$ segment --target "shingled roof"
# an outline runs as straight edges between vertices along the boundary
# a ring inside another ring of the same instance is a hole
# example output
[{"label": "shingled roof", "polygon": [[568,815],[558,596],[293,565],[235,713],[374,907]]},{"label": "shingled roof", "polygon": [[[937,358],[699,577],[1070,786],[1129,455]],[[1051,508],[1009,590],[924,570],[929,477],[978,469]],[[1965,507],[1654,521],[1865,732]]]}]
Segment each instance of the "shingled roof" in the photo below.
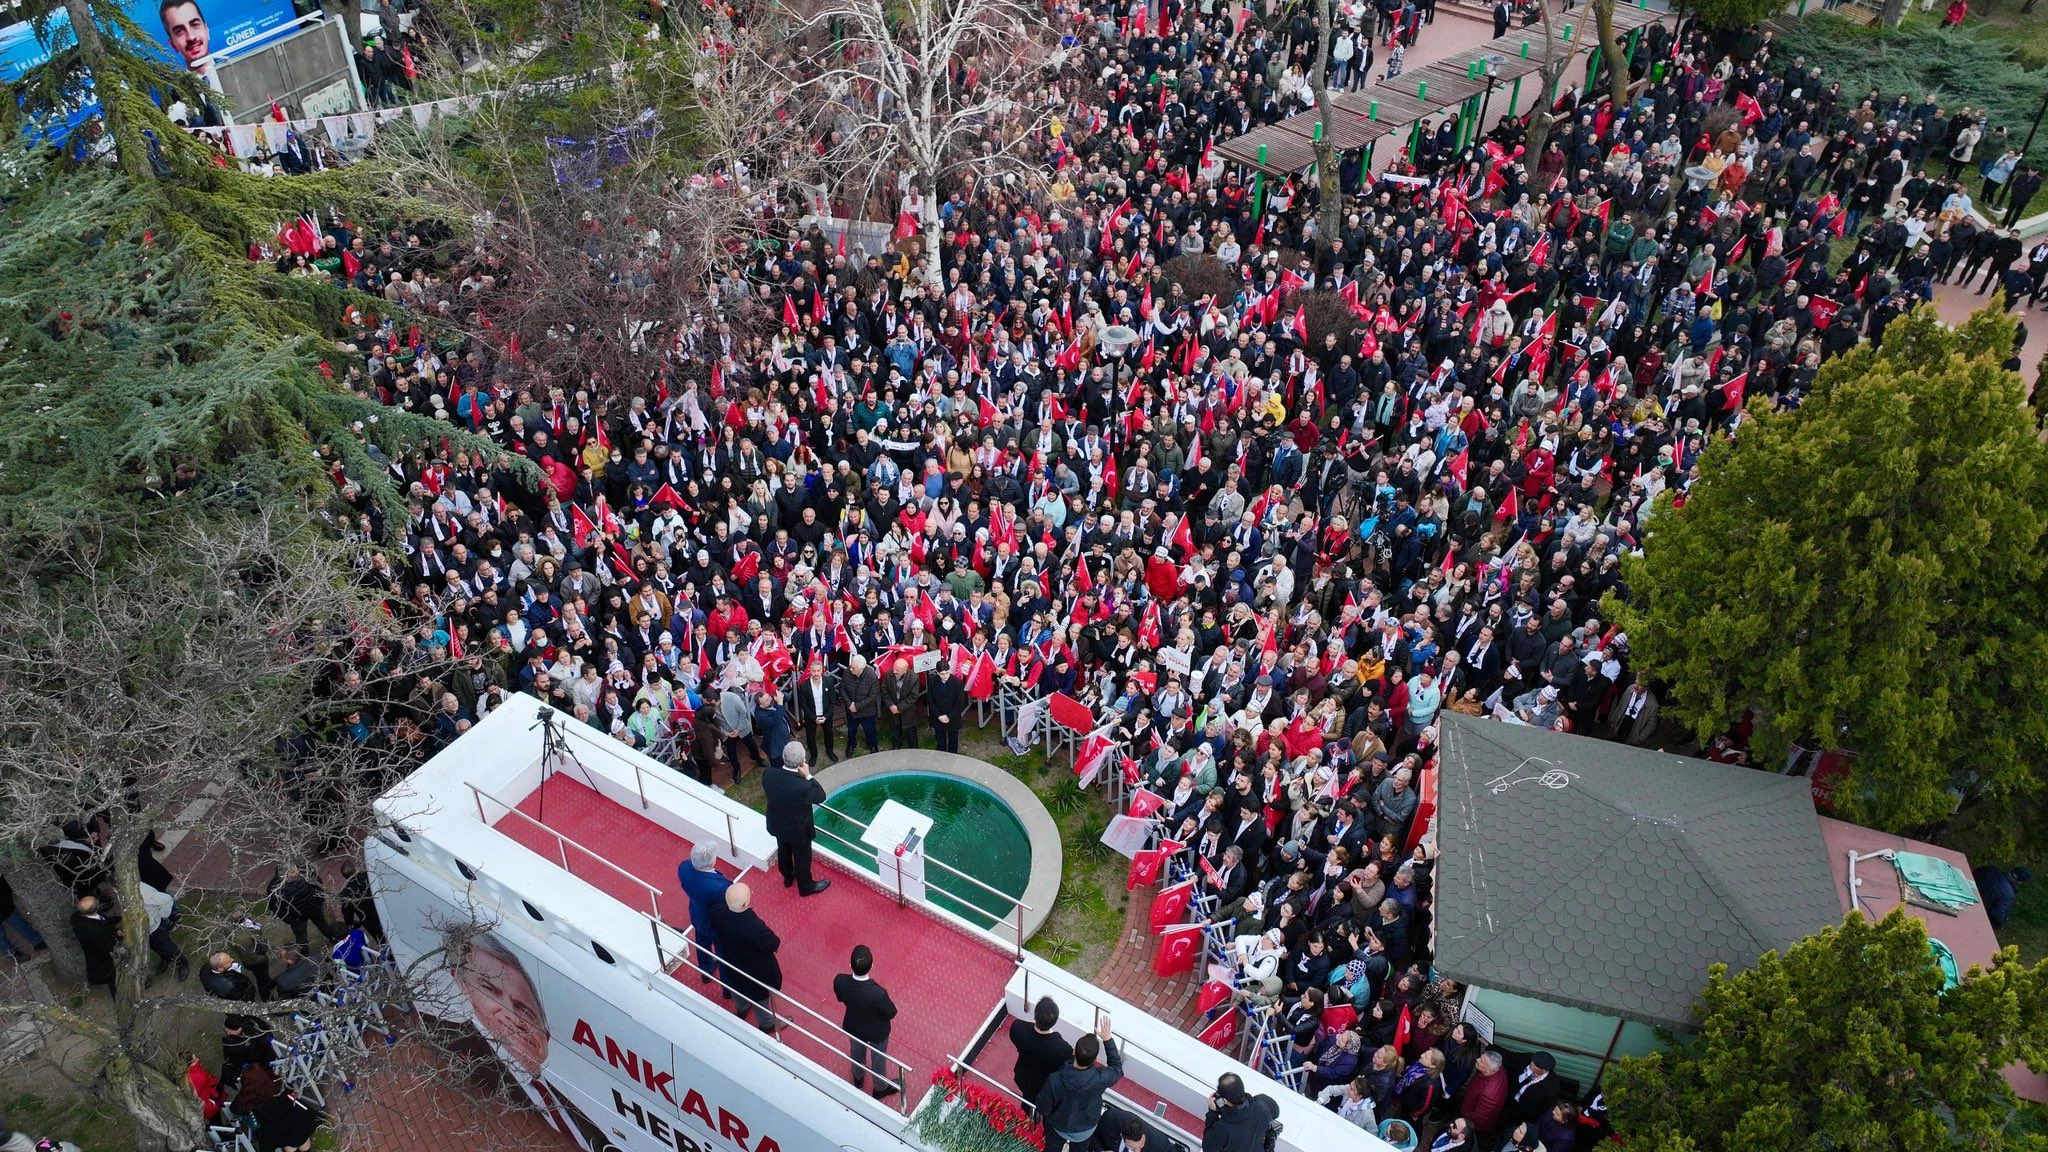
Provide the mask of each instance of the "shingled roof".
[{"label": "shingled roof", "polygon": [[1439,772],[1436,969],[1459,981],[1655,1025],[1691,1027],[1691,1007],[1717,961],[1739,970],[1842,918],[1807,780],[1446,712]]}]

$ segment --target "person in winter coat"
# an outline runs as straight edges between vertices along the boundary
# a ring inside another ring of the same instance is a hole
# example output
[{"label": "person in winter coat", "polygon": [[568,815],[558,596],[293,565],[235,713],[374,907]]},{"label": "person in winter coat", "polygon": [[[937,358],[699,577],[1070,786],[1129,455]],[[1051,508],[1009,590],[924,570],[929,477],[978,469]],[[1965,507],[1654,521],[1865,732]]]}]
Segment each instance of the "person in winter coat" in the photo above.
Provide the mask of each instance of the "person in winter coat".
[{"label": "person in winter coat", "polygon": [[862,655],[855,653],[850,656],[845,673],[840,679],[838,691],[847,716],[845,743],[849,755],[853,754],[855,736],[863,733],[870,754],[878,752],[877,727],[881,692],[880,677]]},{"label": "person in winter coat", "polygon": [[1251,1096],[1246,1090],[1241,1078],[1236,1073],[1225,1073],[1219,1078],[1216,1093],[1211,1096],[1205,1118],[1202,1142],[1203,1152],[1259,1152],[1266,1147],[1267,1136],[1278,1116],[1278,1104],[1266,1095]]},{"label": "person in winter coat", "polygon": [[689,859],[678,866],[679,884],[686,896],[697,952],[695,964],[702,970],[701,980],[707,983],[718,975],[718,938],[712,925],[715,915],[713,908],[724,904],[726,893],[733,882],[718,871],[716,851],[709,845],[700,843],[693,847]]},{"label": "person in winter coat", "polygon": [[1470,1122],[1481,1147],[1490,1147],[1501,1122],[1503,1111],[1510,1092],[1510,1082],[1504,1071],[1502,1058],[1498,1052],[1488,1051],[1478,1056],[1473,1076],[1465,1086],[1459,1102],[1458,1114]]},{"label": "person in winter coat", "polygon": [[305,877],[298,866],[292,864],[273,877],[267,887],[271,912],[290,927],[297,943],[302,949],[309,946],[308,925],[317,926],[328,941],[332,942],[347,934],[329,920],[326,910],[327,893],[316,883]]},{"label": "person in winter coat", "polygon": [[892,747],[898,749],[917,746],[916,713],[920,696],[918,681],[907,658],[897,657],[891,666],[889,675],[881,681],[880,702],[891,721]]},{"label": "person in winter coat", "polygon": [[[1104,1092],[1123,1078],[1123,1060],[1111,1035],[1111,1021],[1106,1014],[1101,1017],[1095,1034],[1080,1037],[1074,1045],[1073,1060],[1053,1073],[1039,1093],[1034,1105],[1044,1128],[1044,1152],[1089,1152],[1102,1117]],[[1095,1066],[1099,1055],[1107,1062],[1103,1067]]]},{"label": "person in winter coat", "polygon": [[751,893],[747,884],[736,882],[727,887],[723,903],[712,906],[712,926],[719,944],[719,956],[725,982],[734,994],[736,1012],[744,1021],[751,1016],[762,1031],[772,1033],[780,1026],[772,1008],[773,993],[782,987],[783,978],[777,955],[781,940],[751,908]]},{"label": "person in winter coat", "polygon": [[1319,1095],[1328,1088],[1345,1084],[1354,1078],[1360,1063],[1361,1036],[1357,1031],[1346,1030],[1338,1032],[1327,1038],[1318,1046],[1308,1078],[1308,1090],[1311,1095]]}]

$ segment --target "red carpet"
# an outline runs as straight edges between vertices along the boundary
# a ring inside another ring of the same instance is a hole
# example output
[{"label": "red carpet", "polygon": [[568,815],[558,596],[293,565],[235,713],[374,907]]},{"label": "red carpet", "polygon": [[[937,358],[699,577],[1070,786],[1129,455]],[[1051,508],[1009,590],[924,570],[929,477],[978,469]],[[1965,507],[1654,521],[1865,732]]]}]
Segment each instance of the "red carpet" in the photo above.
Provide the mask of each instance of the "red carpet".
[{"label": "red carpet", "polygon": [[[876,955],[873,977],[889,991],[899,1009],[888,1051],[911,1067],[908,1093],[913,1105],[934,1072],[965,1051],[978,1027],[998,1004],[1016,964],[1012,954],[930,915],[917,906],[900,907],[860,873],[832,866],[819,856],[817,877],[834,881],[830,892],[800,900],[773,870],[746,875],[755,909],[780,937],[785,994],[837,1025],[842,1012],[831,991],[833,977],[844,971],[852,946],[865,942]],[[556,774],[518,807],[589,851],[566,848],[569,871],[637,910],[648,908],[647,889],[594,857],[595,853],[658,889],[662,920],[678,928],[688,926],[687,906],[676,881],[676,868],[688,855],[691,844],[566,775]],[[777,1009],[824,1039],[825,1045],[785,1028],[782,1041],[839,1076],[849,1071],[836,1037],[798,1010],[780,1004]],[[520,816],[505,815],[496,829],[548,859],[560,861],[564,854],[555,838]],[[676,978],[691,989],[706,989],[695,973],[684,967]]]}]

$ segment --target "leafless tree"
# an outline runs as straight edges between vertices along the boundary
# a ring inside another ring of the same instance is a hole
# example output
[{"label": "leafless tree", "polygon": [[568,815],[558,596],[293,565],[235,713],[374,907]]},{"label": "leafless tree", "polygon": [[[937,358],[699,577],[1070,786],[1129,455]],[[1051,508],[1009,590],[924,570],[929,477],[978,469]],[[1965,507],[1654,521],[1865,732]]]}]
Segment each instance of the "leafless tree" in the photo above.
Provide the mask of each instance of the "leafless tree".
[{"label": "leafless tree", "polygon": [[1332,0],[1316,0],[1318,29],[1316,61],[1309,72],[1318,115],[1318,130],[1313,149],[1316,160],[1320,208],[1317,229],[1317,242],[1326,247],[1335,242],[1339,231],[1342,209],[1337,156],[1333,136],[1332,104],[1329,89],[1329,76],[1334,13]]},{"label": "leafless tree", "polygon": [[[471,108],[456,123],[401,130],[384,148],[399,194],[424,199],[464,223],[476,266],[490,258],[489,283],[461,298],[451,321],[488,347],[515,379],[618,395],[647,395],[678,340],[719,310],[716,287],[722,267],[738,263],[756,242],[775,236],[798,187],[815,178],[817,155],[800,120],[777,112],[789,95],[781,77],[748,69],[745,31],[713,27],[694,41],[667,41],[655,52],[626,38],[614,40],[612,61],[578,83],[506,86],[489,74],[453,76]],[[577,101],[575,138],[558,137],[565,95]]]},{"label": "leafless tree", "polygon": [[1615,25],[1616,0],[1591,0],[1602,57],[1608,66],[1609,94],[1617,111],[1626,107],[1628,103],[1629,73],[1628,61],[1622,52]]},{"label": "leafless tree", "polygon": [[1531,110],[1526,141],[1525,160],[1532,173],[1540,166],[1551,128],[1553,106],[1557,98],[1556,90],[1576,54],[1575,46],[1558,27],[1558,21],[1564,18],[1565,11],[1548,0],[1539,0],[1543,45],[1536,102]]},{"label": "leafless tree", "polygon": [[778,10],[789,22],[788,49],[765,54],[756,66],[788,74],[792,91],[814,107],[828,163],[868,183],[864,191],[895,205],[899,177],[917,186],[922,202],[918,217],[924,277],[935,286],[941,282],[941,200],[950,182],[1024,172],[1031,161],[1030,151],[1053,103],[1042,94],[1043,83],[1063,58],[1040,5],[1024,0],[823,0],[813,6]]},{"label": "leafless tree", "polygon": [[[156,893],[144,889],[145,858],[157,835],[200,834],[221,854],[229,876],[258,876],[281,864],[310,865],[362,836],[372,820],[369,805],[398,765],[390,756],[343,740],[319,740],[310,726],[324,706],[347,708],[347,697],[322,694],[323,683],[355,691],[357,678],[405,647],[388,615],[354,585],[348,560],[292,518],[259,515],[185,523],[162,544],[142,546],[82,526],[63,543],[36,553],[8,576],[0,625],[0,838],[15,855],[10,874],[53,948],[76,962],[68,902],[74,892],[92,891],[119,928],[112,1005],[97,987],[81,1002],[29,995],[0,1004],[0,1021],[26,1018],[84,1040],[95,1054],[101,1087],[135,1121],[137,1149],[192,1149],[205,1138],[200,1107],[183,1074],[194,1035],[216,1025],[226,1004],[167,974],[149,946]],[[199,943],[194,969],[215,949],[254,948],[244,917],[263,914],[261,893],[203,899],[184,891],[178,935]],[[330,1009],[304,1000],[268,1006],[267,1013],[301,1010],[314,1020]]]}]

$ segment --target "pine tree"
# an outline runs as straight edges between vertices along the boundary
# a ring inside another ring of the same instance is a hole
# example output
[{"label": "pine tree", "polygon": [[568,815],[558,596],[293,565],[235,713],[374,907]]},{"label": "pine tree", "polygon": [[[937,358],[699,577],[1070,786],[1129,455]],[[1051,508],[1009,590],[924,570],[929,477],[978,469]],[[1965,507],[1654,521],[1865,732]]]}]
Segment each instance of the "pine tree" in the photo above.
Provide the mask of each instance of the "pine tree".
[{"label": "pine tree", "polygon": [[1801,409],[1775,414],[1753,404],[1733,441],[1713,446],[1684,508],[1672,511],[1668,498],[1647,524],[1644,555],[1627,564],[1631,602],[1612,606],[1647,674],[1671,684],[1674,715],[1703,740],[1754,711],[1753,755],[1762,763],[1778,761],[1793,741],[1859,753],[1841,800],[1850,818],[1902,833],[1946,824],[1979,850],[2009,848],[2015,835],[2038,838],[2048,740],[2048,552],[2048,450],[2037,437],[2018,376],[1999,367],[2012,345],[2014,322],[1993,307],[1952,331],[1927,307],[1888,326],[1881,350],[1862,345],[1827,363]]}]

